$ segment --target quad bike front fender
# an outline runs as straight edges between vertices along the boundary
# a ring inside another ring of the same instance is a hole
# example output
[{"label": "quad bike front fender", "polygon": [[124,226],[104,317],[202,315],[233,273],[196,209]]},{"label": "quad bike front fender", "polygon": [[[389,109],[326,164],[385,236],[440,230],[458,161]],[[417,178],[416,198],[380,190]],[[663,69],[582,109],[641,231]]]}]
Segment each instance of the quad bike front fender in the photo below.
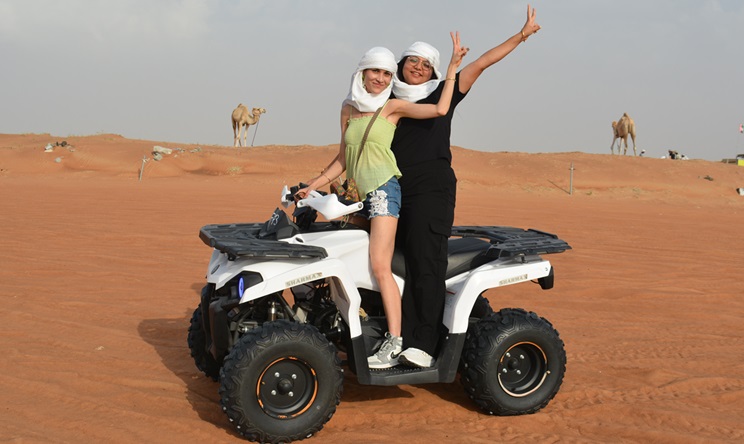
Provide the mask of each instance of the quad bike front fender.
[{"label": "quad bike front fender", "polygon": [[[349,326],[352,338],[361,335],[361,324],[359,320],[359,310],[361,306],[361,298],[354,278],[349,271],[348,266],[338,259],[327,258],[322,260],[299,265],[297,261],[293,261],[294,267],[284,271],[272,273],[263,273],[255,267],[251,267],[249,271],[255,271],[261,273],[265,280],[245,289],[241,297],[241,303],[253,300],[313,281],[326,280],[331,284],[331,296],[342,316]],[[267,275],[272,277],[266,279]]]},{"label": "quad bike front fender", "polygon": [[274,259],[268,260],[264,258],[242,257],[235,260],[229,260],[227,255],[214,249],[207,274],[207,282],[215,284],[215,288],[220,289],[232,279],[242,272],[246,271],[259,274],[264,278],[267,276],[275,276],[287,270],[293,270],[306,265],[317,263],[319,260],[310,258],[304,259],[292,258],[294,259]]}]

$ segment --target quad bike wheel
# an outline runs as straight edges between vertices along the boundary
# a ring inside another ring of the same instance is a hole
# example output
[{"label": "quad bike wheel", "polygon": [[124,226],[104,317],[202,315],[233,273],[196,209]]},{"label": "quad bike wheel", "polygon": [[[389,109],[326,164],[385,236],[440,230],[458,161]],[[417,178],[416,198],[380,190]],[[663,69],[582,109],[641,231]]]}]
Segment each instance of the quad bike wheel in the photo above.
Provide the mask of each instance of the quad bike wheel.
[{"label": "quad bike wheel", "polygon": [[506,416],[534,413],[546,406],[554,398],[562,383],[566,366],[566,355],[563,343],[558,333],[548,321],[531,312],[520,309],[503,309],[480,320],[467,335],[462,355],[461,380],[467,394],[481,409],[490,414]]},{"label": "quad bike wheel", "polygon": [[188,332],[187,341],[192,357],[195,361],[196,367],[208,377],[215,381],[219,379],[220,363],[206,350],[207,337],[204,327],[201,306],[198,306],[192,316]]},{"label": "quad bike wheel", "polygon": [[343,386],[343,371],[334,346],[314,326],[282,320],[267,323],[246,333],[234,346],[226,358],[222,368],[220,393],[222,408],[239,433],[250,441],[269,442],[288,442],[307,438],[317,433],[332,416],[340,402]]}]

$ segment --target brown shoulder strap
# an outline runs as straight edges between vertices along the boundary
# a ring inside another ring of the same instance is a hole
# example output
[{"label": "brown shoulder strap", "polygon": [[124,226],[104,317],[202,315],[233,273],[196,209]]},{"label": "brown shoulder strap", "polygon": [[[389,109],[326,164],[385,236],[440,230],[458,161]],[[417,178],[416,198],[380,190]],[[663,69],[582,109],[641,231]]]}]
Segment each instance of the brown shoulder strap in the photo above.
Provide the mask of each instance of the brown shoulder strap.
[{"label": "brown shoulder strap", "polygon": [[384,106],[384,105],[379,108],[376,111],[372,117],[367,127],[363,136],[358,154],[358,158],[360,158],[362,150],[363,150],[366,142],[367,137],[374,122],[380,113]]}]

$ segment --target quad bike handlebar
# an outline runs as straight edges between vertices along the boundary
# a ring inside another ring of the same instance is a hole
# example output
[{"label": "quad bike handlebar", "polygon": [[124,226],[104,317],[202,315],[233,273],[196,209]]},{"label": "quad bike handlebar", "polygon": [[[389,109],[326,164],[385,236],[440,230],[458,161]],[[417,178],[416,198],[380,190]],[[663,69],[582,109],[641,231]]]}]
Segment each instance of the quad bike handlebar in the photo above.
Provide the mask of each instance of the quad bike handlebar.
[{"label": "quad bike handlebar", "polygon": [[311,191],[307,197],[303,199],[295,200],[296,193],[301,189],[308,186],[301,183],[297,186],[293,186],[290,188],[285,185],[282,190],[281,199],[282,205],[286,208],[291,204],[295,204],[297,208],[309,207],[318,212],[328,220],[336,219],[346,215],[360,211],[363,207],[362,202],[351,202],[347,201],[341,202],[336,194],[322,192],[315,190]]}]

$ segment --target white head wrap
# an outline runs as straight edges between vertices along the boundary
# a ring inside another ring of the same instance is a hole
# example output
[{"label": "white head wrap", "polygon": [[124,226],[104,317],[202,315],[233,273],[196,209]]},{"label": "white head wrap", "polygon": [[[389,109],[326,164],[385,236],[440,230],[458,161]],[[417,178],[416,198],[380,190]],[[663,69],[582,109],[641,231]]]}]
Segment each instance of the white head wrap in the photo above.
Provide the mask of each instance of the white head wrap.
[{"label": "white head wrap", "polygon": [[440,57],[438,50],[431,45],[424,42],[415,42],[407,49],[402,53],[401,58],[402,59],[408,56],[415,56],[423,58],[431,63],[435,78],[419,85],[410,85],[396,77],[393,82],[393,91],[395,97],[412,102],[416,102],[430,95],[437,87],[442,79],[439,69]]},{"label": "white head wrap", "polygon": [[383,105],[390,95],[392,83],[379,94],[373,94],[369,93],[364,89],[363,72],[366,69],[382,69],[395,74],[397,70],[397,64],[393,53],[385,47],[374,47],[365,53],[359,63],[356,71],[352,76],[349,94],[344,101],[344,105],[350,104],[356,108],[361,112],[373,112]]}]

